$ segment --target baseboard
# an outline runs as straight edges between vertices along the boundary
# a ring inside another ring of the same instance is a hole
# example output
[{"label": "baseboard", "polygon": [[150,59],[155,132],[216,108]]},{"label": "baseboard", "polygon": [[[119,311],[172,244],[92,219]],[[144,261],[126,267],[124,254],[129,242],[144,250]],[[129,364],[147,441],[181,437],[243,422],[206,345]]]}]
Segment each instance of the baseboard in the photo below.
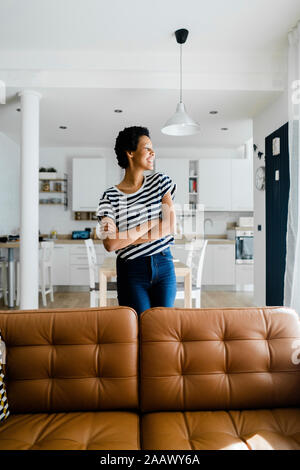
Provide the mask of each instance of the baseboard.
[{"label": "baseboard", "polygon": [[236,290],[236,286],[234,285],[202,285],[201,290],[204,291],[228,291],[235,292]]},{"label": "baseboard", "polygon": [[54,286],[53,288],[54,292],[89,292],[89,287],[87,286]]}]

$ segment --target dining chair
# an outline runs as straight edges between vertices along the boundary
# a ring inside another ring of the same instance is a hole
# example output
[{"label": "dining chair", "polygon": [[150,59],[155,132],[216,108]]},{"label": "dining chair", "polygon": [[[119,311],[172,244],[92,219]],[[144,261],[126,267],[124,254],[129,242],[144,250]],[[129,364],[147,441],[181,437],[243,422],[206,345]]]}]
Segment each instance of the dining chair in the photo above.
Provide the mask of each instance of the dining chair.
[{"label": "dining chair", "polygon": [[[201,308],[201,298],[202,276],[205,254],[208,241],[206,240],[200,240],[200,241],[196,239],[191,242],[189,248],[187,257],[186,264],[190,267],[192,276],[192,299],[195,299],[195,308]],[[177,285],[176,299],[184,299],[184,282],[178,282]],[[202,246],[199,245],[202,244]]]},{"label": "dining chair", "polygon": [[[50,299],[52,303],[54,301],[53,284],[52,276],[53,262],[54,242],[46,241],[40,243],[41,249],[40,263],[41,285],[40,289],[42,294],[43,305],[46,306],[47,304],[46,299],[46,295],[50,293]],[[47,286],[47,276],[48,278],[48,289]]]},{"label": "dining chair", "polygon": [[[85,242],[87,253],[89,269],[90,298],[90,307],[98,307],[99,305],[100,294],[99,290],[98,273],[100,265],[97,262],[97,258],[95,249],[94,244],[92,239],[86,239]],[[113,281],[107,281],[107,298],[117,298],[117,283]]]},{"label": "dining chair", "polygon": [[[50,301],[53,302],[54,300],[53,282],[52,273],[53,265],[53,261],[54,241],[46,241],[40,243],[39,262],[39,273],[40,285],[39,290],[42,294],[42,298],[43,306],[47,306],[46,294],[50,294]],[[17,288],[16,305],[19,306],[20,302],[20,263],[18,260],[17,265]]]}]

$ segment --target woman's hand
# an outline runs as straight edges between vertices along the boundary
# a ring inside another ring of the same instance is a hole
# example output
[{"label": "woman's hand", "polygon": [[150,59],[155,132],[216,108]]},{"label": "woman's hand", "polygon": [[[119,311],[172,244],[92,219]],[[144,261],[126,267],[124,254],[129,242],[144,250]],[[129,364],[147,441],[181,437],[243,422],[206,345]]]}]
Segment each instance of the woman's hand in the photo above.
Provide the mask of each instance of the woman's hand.
[{"label": "woman's hand", "polygon": [[103,217],[99,223],[99,226],[100,238],[104,240],[108,238],[112,238],[115,236],[117,229],[115,222],[109,217]]},{"label": "woman's hand", "polygon": [[145,234],[133,242],[132,245],[140,244],[148,242],[165,237],[167,235],[174,233],[175,228],[176,224],[176,214],[174,208],[173,201],[170,192],[167,192],[162,199],[162,208],[161,219],[159,219],[159,223]]}]

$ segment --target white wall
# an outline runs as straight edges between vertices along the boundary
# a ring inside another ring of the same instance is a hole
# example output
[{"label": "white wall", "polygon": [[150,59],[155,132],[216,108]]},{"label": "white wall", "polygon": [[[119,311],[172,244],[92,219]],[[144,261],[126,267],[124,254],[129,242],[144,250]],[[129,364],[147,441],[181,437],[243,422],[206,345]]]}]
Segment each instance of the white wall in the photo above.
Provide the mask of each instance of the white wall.
[{"label": "white wall", "polygon": [[19,181],[20,153],[19,146],[2,133],[0,133],[0,235],[17,234],[20,224]]},{"label": "white wall", "polygon": [[[96,221],[74,221],[74,214],[71,209],[72,193],[72,158],[77,157],[93,157],[106,158],[107,164],[106,187],[117,184],[123,179],[124,171],[118,165],[113,149],[105,148],[60,147],[40,148],[40,166],[48,167],[53,166],[58,170],[59,176],[63,177],[63,173],[67,173],[69,181],[69,188],[68,192],[69,206],[66,211],[63,206],[40,205],[39,216],[40,220],[39,225],[41,233],[49,234],[53,230],[64,234],[96,225]],[[17,233],[19,226],[19,170],[20,162],[19,147],[4,135],[0,133],[0,199],[1,203],[0,222],[0,234]],[[164,158],[185,158],[189,159],[206,158],[242,158],[242,148],[237,149],[219,148],[156,148],[156,156]],[[206,212],[204,217],[208,217],[213,221],[213,225],[206,223],[206,233],[211,234],[226,234],[227,222],[237,222],[239,216],[249,214],[234,212]],[[99,188],[99,197],[101,196],[103,188]]]},{"label": "white wall", "polygon": [[[264,306],[266,303],[266,264],[265,235],[266,231],[265,224],[265,191],[260,191],[255,188],[255,175],[256,169],[260,166],[265,166],[264,158],[265,154],[265,138],[288,121],[288,100],[287,89],[280,97],[260,114],[255,117],[253,121],[253,142],[258,146],[257,151],[254,155],[253,159],[254,191],[254,303],[258,306]],[[264,152],[264,155],[260,161],[257,156],[258,151]],[[257,230],[258,225],[262,225],[262,231]]]},{"label": "white wall", "polygon": [[189,159],[208,158],[244,158],[244,150],[243,146],[238,148],[209,148],[201,147],[195,148],[191,147],[181,148],[183,147],[163,148],[155,148],[155,145],[153,145],[156,153],[156,157],[167,158],[185,158]]},{"label": "white wall", "polygon": [[[78,221],[74,220],[74,214],[72,210],[72,159],[76,157],[79,158],[89,157],[106,158],[107,167],[106,179],[107,183],[105,188],[99,188],[99,199],[105,189],[110,186],[119,183],[121,179],[121,169],[117,164],[116,156],[112,149],[96,148],[87,148],[75,147],[77,148],[63,147],[58,148],[52,147],[50,148],[40,148],[40,167],[54,167],[58,172],[58,177],[63,177],[65,172],[68,176],[68,208],[66,211],[63,206],[40,205],[40,233],[47,234],[54,230],[61,234],[69,234],[74,230],[81,230],[87,227],[91,228],[96,226],[96,221]],[[95,201],[95,210],[99,202]]]}]

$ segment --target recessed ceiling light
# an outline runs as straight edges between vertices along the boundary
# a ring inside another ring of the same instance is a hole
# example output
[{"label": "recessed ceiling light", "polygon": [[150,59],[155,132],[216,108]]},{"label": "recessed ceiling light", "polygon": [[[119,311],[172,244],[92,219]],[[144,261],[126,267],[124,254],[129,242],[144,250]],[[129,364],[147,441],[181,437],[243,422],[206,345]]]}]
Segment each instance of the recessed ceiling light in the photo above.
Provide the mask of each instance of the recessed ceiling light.
[{"label": "recessed ceiling light", "polygon": [[218,111],[214,110],[213,110],[208,113],[212,114],[218,114]]},{"label": "recessed ceiling light", "polygon": [[65,129],[63,130],[67,129],[67,126],[59,126],[60,129]]},{"label": "recessed ceiling light", "polygon": [[21,111],[21,108],[17,108],[16,111],[19,112]]},{"label": "recessed ceiling light", "polygon": [[226,131],[229,129],[226,127],[222,127],[221,130]]},{"label": "recessed ceiling light", "polygon": [[115,109],[114,112],[117,113],[121,113],[124,111],[120,109]]}]

